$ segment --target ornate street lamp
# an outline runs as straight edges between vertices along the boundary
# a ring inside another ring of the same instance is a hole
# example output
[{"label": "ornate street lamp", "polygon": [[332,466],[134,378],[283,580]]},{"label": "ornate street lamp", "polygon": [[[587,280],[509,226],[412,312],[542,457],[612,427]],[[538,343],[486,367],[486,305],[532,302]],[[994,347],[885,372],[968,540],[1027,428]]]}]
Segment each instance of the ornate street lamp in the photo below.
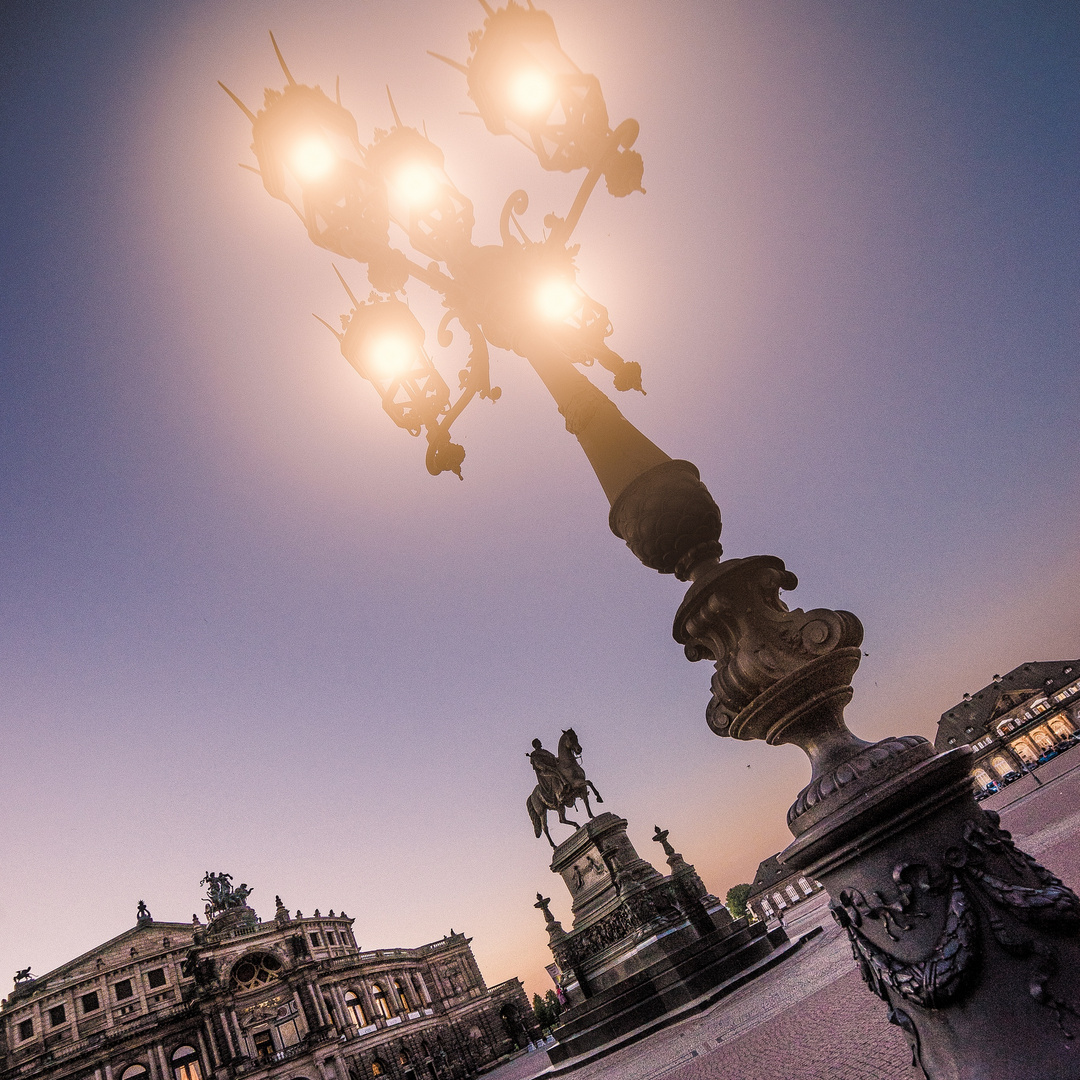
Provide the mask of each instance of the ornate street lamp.
[{"label": "ornate street lamp", "polygon": [[[548,170],[589,170],[566,217],[545,217],[546,239],[532,242],[516,221],[529,204],[522,190],[509,195],[500,217],[501,246],[477,247],[471,243],[472,208],[444,173],[442,153],[424,136],[400,123],[363,148],[348,113],[316,88],[298,86],[281,60],[289,85],[256,116],[234,97],[253,124],[254,147],[266,190],[293,205],[316,244],[364,263],[377,296],[354,307],[337,336],[346,358],[378,391],[395,424],[428,437],[428,470],[459,472],[464,450],[449,442],[449,426],[474,396],[498,399],[488,377],[488,344],[517,352],[535,368],[585,452],[611,504],[609,526],[647,567],[692,583],[675,617],[674,635],[691,661],[708,660],[715,666],[706,722],[718,736],[799,745],[810,758],[812,777],[787,813],[794,841],[779,857],[782,864],[823,882],[837,920],[846,928],[864,978],[910,1041],[914,1060],[935,1080],[1067,1079],[1080,1073],[1080,898],[1025,853],[973,799],[968,746],[937,755],[924,737],[904,736],[869,744],[850,733],[842,717],[861,654],[862,623],[848,611],[788,609],[779,596],[798,582],[780,559],[768,555],[722,560],[720,512],[692,463],[672,459],[635,428],[578,368],[596,361],[613,373],[617,389],[640,388],[640,368],[607,349],[608,313],[578,288],[569,238],[601,174],[615,196],[640,189],[641,158],[630,150],[638,132],[634,120],[610,129],[598,81],[578,70],[562,52],[549,15],[512,2],[495,12],[483,1],[487,17],[467,64],[457,64],[490,131],[516,133]],[[445,348],[456,319],[472,345],[456,403],[424,348],[424,330],[396,295],[411,277],[439,293],[447,310],[436,337]],[[435,262],[419,264],[388,244],[389,218],[401,225],[414,249]]]}]

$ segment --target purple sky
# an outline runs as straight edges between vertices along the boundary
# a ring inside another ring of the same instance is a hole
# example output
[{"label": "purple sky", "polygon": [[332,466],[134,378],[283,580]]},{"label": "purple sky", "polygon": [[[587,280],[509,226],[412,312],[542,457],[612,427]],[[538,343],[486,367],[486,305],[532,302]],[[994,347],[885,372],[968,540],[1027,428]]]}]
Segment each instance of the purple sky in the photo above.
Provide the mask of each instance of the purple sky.
[{"label": "purple sky", "polygon": [[[0,9],[0,513],[0,773],[7,823],[0,837],[0,975],[31,963],[38,974],[132,925],[139,898],[162,920],[201,912],[198,881],[207,867],[252,884],[255,909],[270,917],[276,892],[293,908],[346,909],[365,948],[418,943],[464,929],[490,982],[516,975],[543,990],[546,936],[532,897],[541,888],[566,922],[570,906],[526,817],[529,740],[577,727],[586,768],[647,859],[655,822],[721,895],[789,840],[783,813],[809,775],[800,751],[717,739],[704,725],[710,670],[686,663],[669,630],[684,587],[643,569],[607,528],[603,494],[539,382],[518,357],[495,354],[499,403],[475,402],[454,428],[466,447],[465,482],[424,472],[423,445],[393,426],[310,312],[333,321],[347,306],[328,256],[238,162],[252,162],[248,124],[215,84],[220,77],[254,108],[281,79],[266,33],[272,27],[298,80],[340,88],[364,136],[389,122],[386,82],[406,123],[424,122],[477,213],[476,241],[494,242],[502,200],[517,186],[531,193],[526,229],[570,205],[577,178],[545,175],[524,149],[469,118],[463,78],[425,55],[426,48],[463,59],[481,8],[432,0],[322,3],[122,0],[105,5],[16,1]],[[933,732],[939,712],[1018,662],[1078,655],[1078,199],[1080,8],[1053,3],[551,0],[565,50],[601,79],[612,120],[639,119],[647,194],[616,201],[598,190],[578,232],[582,285],[611,311],[614,349],[642,365],[648,396],[618,395],[626,414],[671,455],[696,461],[724,513],[727,554],[777,553],[801,578],[791,606],[850,608],[868,629],[849,722],[862,737]],[[409,288],[435,347],[430,300]],[[358,292],[367,288],[361,268],[344,268]]]}]

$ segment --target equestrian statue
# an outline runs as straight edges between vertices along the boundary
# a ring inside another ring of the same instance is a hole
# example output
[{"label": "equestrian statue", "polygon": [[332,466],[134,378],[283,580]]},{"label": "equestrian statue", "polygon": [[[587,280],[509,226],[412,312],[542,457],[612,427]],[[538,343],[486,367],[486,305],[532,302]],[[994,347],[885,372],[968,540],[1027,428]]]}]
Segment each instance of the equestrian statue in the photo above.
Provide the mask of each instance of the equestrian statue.
[{"label": "equestrian statue", "polygon": [[587,779],[579,761],[582,750],[573,728],[563,731],[558,744],[558,756],[545,749],[538,738],[532,741],[533,750],[527,755],[536,774],[538,783],[527,801],[527,807],[537,839],[543,833],[553,848],[557,847],[548,830],[547,810],[557,810],[559,822],[579,828],[578,824],[565,816],[566,808],[574,806],[578,799],[582,799],[589,817],[594,818],[589,801],[589,788],[600,804],[603,799],[593,783]]}]

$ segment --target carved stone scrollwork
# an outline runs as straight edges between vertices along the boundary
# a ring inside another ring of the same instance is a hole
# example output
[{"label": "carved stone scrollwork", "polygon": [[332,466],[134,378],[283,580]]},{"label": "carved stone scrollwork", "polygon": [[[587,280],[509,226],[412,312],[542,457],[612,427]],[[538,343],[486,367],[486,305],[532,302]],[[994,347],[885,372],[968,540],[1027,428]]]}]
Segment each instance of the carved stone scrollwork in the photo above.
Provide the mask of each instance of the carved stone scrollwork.
[{"label": "carved stone scrollwork", "polygon": [[779,596],[780,591],[794,589],[799,582],[780,559],[769,555],[723,561],[698,579],[685,598],[676,617],[674,634],[691,661],[710,659],[717,665],[712,682],[713,696],[706,715],[714,732],[739,738],[763,738],[775,742],[760,725],[735,724],[741,713],[760,695],[813,661],[842,649],[860,646],[863,632],[860,621],[850,612],[815,609],[808,612],[788,609]]}]

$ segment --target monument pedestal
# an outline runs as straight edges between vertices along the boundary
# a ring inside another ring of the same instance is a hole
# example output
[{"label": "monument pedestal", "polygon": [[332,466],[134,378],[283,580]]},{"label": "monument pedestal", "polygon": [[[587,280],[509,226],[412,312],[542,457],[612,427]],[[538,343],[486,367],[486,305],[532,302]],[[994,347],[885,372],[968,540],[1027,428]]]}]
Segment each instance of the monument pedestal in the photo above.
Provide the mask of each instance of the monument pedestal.
[{"label": "monument pedestal", "polygon": [[626,834],[627,821],[609,812],[588,822],[554,850],[551,869],[564,880],[572,897],[573,927],[568,932],[541,906],[548,918],[549,944],[561,972],[567,1002],[554,1035],[558,1043],[547,1050],[556,1072],[568,1071],[707,1006],[788,954],[793,947],[782,930],[768,934],[764,924],[733,919],[718,899],[710,895],[692,866],[675,853],[658,829],[656,839],[664,844],[671,873],[663,876],[638,854]]}]

